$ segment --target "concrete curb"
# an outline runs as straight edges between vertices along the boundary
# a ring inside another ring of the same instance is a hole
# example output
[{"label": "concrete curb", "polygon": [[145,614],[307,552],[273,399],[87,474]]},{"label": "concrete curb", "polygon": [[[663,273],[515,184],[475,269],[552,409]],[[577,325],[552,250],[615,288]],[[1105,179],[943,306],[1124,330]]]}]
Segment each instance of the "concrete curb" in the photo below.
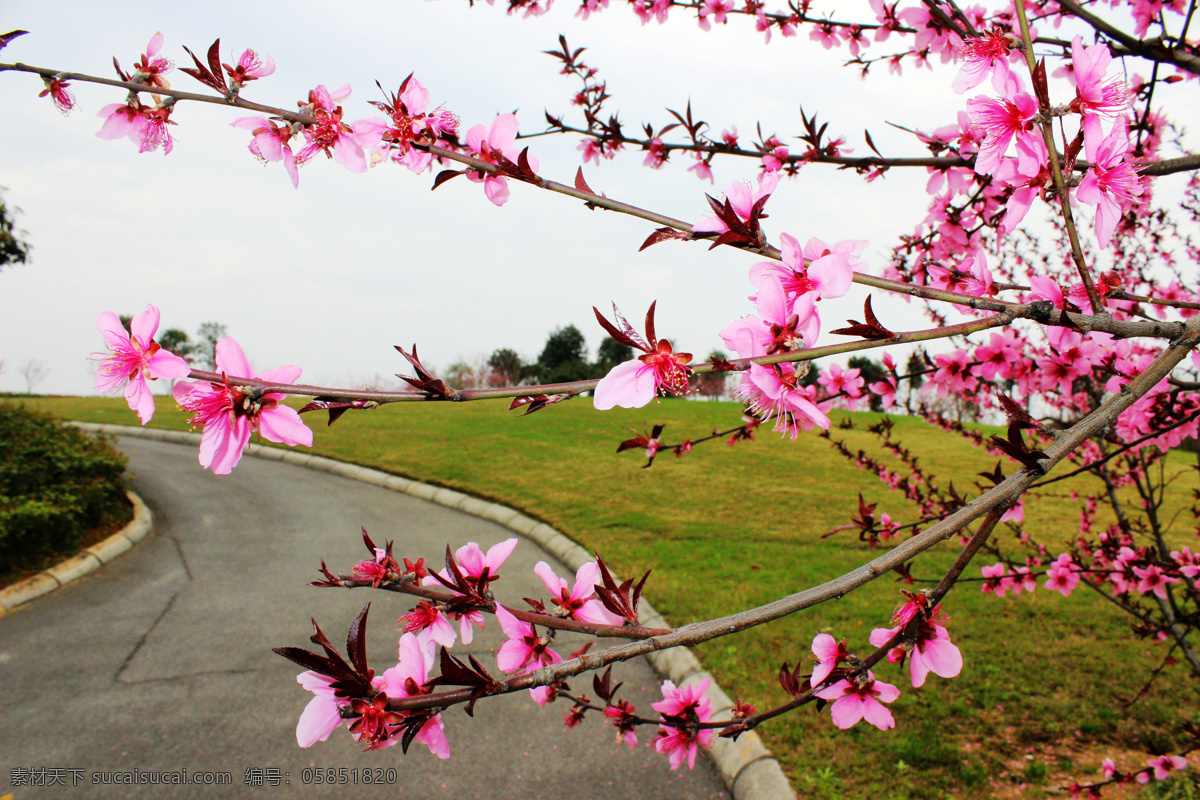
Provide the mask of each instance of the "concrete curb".
[{"label": "concrete curb", "polygon": [[[550,526],[510,508],[443,487],[434,486],[376,470],[294,450],[251,444],[246,451],[249,455],[315,469],[410,495],[495,522],[532,540],[574,572],[593,557],[577,543]],[[780,766],[756,733],[750,730],[735,741],[715,737],[708,752],[735,800],[796,800]],[[658,672],[679,687],[709,678],[710,686],[706,693],[716,714],[730,710],[734,704],[687,648],[673,648],[649,653],[647,657]],[[123,435],[198,446],[200,434],[151,428],[72,422],[81,429],[115,436]],[[149,511],[131,492],[130,496],[138,510],[131,528],[137,525],[143,509],[146,516],[145,529],[133,540],[123,531],[85,553],[107,562],[112,554],[93,552],[122,536],[126,550],[150,528]],[[18,602],[25,602],[60,585],[50,572],[84,569],[81,575],[99,566],[70,565],[74,558],[29,581],[45,578],[55,584]],[[641,604],[643,624],[652,627],[670,627],[662,616],[643,598]],[[18,587],[14,586],[0,594],[0,602],[9,607],[5,594]],[[123,547],[119,542],[112,549]]]},{"label": "concrete curb", "polygon": [[132,492],[125,492],[134,507],[134,519],[117,533],[46,570],[0,591],[0,615],[51,592],[92,572],[132,548],[134,544],[144,539],[154,526],[152,514],[141,498]]}]

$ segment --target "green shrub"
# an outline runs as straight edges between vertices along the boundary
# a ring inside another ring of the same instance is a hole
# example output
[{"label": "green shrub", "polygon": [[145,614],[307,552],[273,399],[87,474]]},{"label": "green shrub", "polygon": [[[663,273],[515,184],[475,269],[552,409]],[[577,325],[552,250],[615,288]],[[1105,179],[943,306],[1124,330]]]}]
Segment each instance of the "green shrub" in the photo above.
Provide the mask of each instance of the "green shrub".
[{"label": "green shrub", "polygon": [[28,567],[48,555],[75,550],[86,533],[126,507],[124,478],[125,458],[106,441],[98,440],[73,427],[61,425],[54,417],[19,406],[0,405],[0,574]]}]

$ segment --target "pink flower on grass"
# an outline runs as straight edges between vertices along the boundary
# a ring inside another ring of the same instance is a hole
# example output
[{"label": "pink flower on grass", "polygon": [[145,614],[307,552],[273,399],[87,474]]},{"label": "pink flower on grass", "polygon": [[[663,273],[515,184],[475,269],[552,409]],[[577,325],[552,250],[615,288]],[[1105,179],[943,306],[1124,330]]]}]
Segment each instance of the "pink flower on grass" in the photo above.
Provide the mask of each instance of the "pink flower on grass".
[{"label": "pink flower on grass", "polygon": [[1167,574],[1158,565],[1151,564],[1145,568],[1136,566],[1132,567],[1133,571],[1138,578],[1137,591],[1144,595],[1152,593],[1160,599],[1167,600],[1166,585],[1172,583],[1179,583],[1180,579]]},{"label": "pink flower on grass", "polygon": [[[948,632],[943,623],[947,617],[938,617],[942,607],[938,605],[926,613],[915,609],[914,615],[918,613],[923,617],[917,626],[908,656],[910,663],[910,677],[914,687],[922,686],[930,672],[944,678],[953,678],[961,673],[963,662],[959,648],[950,642]],[[907,623],[904,617],[912,603],[902,607],[893,620],[898,626],[894,628],[878,628],[873,630],[869,638],[871,644],[879,648]],[[905,656],[907,645],[892,651],[889,655],[889,661],[902,661]]]},{"label": "pink flower on grass", "polygon": [[133,318],[128,333],[114,312],[102,312],[97,324],[110,350],[109,355],[102,359],[96,374],[95,385],[97,392],[108,393],[124,387],[124,396],[132,410],[137,413],[143,425],[151,419],[155,409],[153,398],[146,381],[161,378],[172,380],[186,377],[191,369],[185,360],[161,348],[153,339],[160,321],[160,311],[154,306],[148,304],[146,310]]},{"label": "pink flower on grass", "polygon": [[[1154,759],[1147,760],[1147,765],[1152,771],[1155,780],[1165,780],[1172,771],[1186,769],[1189,763],[1182,757],[1165,755]],[[1137,782],[1143,784],[1148,783],[1151,777],[1151,771],[1142,771],[1137,774]]]},{"label": "pink flower on grass", "polygon": [[607,410],[617,406],[628,408],[639,408],[645,406],[658,394],[684,394],[689,388],[687,364],[693,359],[691,353],[674,353],[669,340],[661,339],[653,343],[647,353],[614,367],[597,385],[593,395],[593,405],[598,410]]},{"label": "pink flower on grass", "polygon": [[848,659],[850,654],[845,645],[845,640],[838,641],[828,634],[818,634],[814,639],[811,647],[811,651],[818,662],[810,677],[810,685],[814,687],[818,686],[825,681],[841,661]]},{"label": "pink flower on grass", "polygon": [[868,671],[865,677],[840,681],[816,693],[817,697],[832,701],[831,718],[838,728],[847,729],[864,719],[881,730],[887,730],[896,726],[891,712],[881,704],[894,702],[901,692],[894,686],[874,679],[873,674]]},{"label": "pink flower on grass", "polygon": [[1077,572],[1079,568],[1073,561],[1069,554],[1063,552],[1047,570],[1047,578],[1045,584],[1045,589],[1058,591],[1065,597],[1069,596],[1080,580]]},{"label": "pink flower on grass", "polygon": [[595,599],[595,586],[600,583],[600,571],[596,562],[589,562],[580,567],[577,573],[574,585],[569,591],[567,581],[555,574],[551,567],[545,561],[539,561],[533,571],[542,579],[551,595],[551,602],[557,606],[571,618],[592,623],[610,625],[622,625],[623,619],[607,610],[599,600]]},{"label": "pink flower on grass", "polygon": [[1002,562],[989,566],[982,566],[981,571],[985,581],[982,586],[982,592],[986,594],[993,594],[997,597],[1004,597],[1007,591],[1011,589],[1014,583],[1014,578],[1006,576],[1007,568]]},{"label": "pink flower on grass", "polygon": [[663,716],[663,722],[653,741],[654,750],[668,756],[671,769],[677,770],[686,759],[689,769],[693,769],[699,746],[707,747],[716,732],[712,729],[694,727],[699,723],[707,722],[712,718],[711,701],[705,695],[710,685],[709,679],[703,679],[677,689],[670,680],[663,683],[664,700],[650,705]]},{"label": "pink flower on grass", "polygon": [[810,430],[815,425],[827,430],[830,426],[830,419],[812,400],[813,387],[798,386],[799,375],[791,364],[781,364],[768,367],[752,364],[750,370],[744,374],[736,395],[744,401],[752,412],[765,422],[773,417],[777,420],[773,429],[796,440],[801,430]]},{"label": "pink flower on grass", "polygon": [[301,420],[297,411],[279,402],[286,396],[281,393],[262,393],[253,387],[236,385],[239,378],[256,378],[273,383],[294,383],[302,373],[300,367],[286,366],[268,370],[258,377],[248,363],[240,346],[233,338],[227,337],[216,345],[216,369],[225,377],[222,383],[199,381],[178,383],[174,389],[174,398],[186,410],[192,412],[191,424],[203,426],[199,457],[200,464],[216,474],[228,474],[238,462],[253,433],[258,432],[267,440],[284,444],[312,446],[313,433]]}]

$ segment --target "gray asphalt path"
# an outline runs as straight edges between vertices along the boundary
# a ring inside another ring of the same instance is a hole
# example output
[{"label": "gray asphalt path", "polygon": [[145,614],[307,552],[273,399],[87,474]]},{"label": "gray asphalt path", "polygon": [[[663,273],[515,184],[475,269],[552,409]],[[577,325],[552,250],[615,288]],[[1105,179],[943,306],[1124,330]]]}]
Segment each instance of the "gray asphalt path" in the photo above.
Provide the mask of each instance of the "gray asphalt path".
[{"label": "gray asphalt path", "polygon": [[[129,456],[134,488],[154,510],[157,530],[132,551],[84,579],[0,618],[0,797],[43,798],[405,797],[506,800],[538,796],[582,798],[711,798],[728,796],[712,765],[701,757],[694,772],[670,772],[665,758],[645,746],[653,732],[643,729],[637,751],[617,746],[613,729],[596,716],[572,731],[561,725],[565,701],[539,709],[525,693],[478,703],[473,721],[458,707],[443,715],[453,757],[441,762],[420,745],[367,754],[340,729],[327,742],[302,750],[295,743],[295,723],[311,696],[294,681],[301,669],[270,652],[277,645],[309,646],[310,615],[340,647],[350,622],[370,600],[368,657],[378,673],[396,663],[397,618],[413,604],[400,595],[368,591],[308,588],[321,559],[343,572],[366,555],[357,531],[364,525],[377,540],[396,539],[396,555],[440,561],[445,545],[476,541],[485,548],[514,534],[492,523],[377,487],[274,462],[245,457],[231,476],[214,476],[198,467],[194,448],[126,437],[119,445]],[[531,567],[544,558],[566,577],[567,571],[524,539],[504,567],[495,591],[502,600],[546,595]],[[191,780],[199,773],[229,773],[229,785],[105,785],[109,772],[185,772]],[[661,697],[657,677],[643,659],[613,669],[626,683],[623,695],[645,713]],[[491,669],[501,635],[493,618],[469,650]],[[39,780],[62,780],[59,786],[14,785],[39,768]],[[558,649],[565,655],[583,640],[564,635]],[[362,786],[366,769],[385,785]],[[574,689],[590,693],[590,679],[576,680]],[[334,784],[316,783],[333,769]]]}]

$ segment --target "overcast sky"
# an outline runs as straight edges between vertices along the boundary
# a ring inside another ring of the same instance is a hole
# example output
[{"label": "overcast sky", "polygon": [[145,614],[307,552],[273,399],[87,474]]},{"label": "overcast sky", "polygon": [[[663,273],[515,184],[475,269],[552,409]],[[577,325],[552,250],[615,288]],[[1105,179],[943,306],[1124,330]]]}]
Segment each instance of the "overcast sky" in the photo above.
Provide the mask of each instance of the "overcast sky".
[{"label": "overcast sky", "polygon": [[[355,386],[406,366],[391,346],[417,344],[425,361],[441,367],[507,347],[535,359],[551,329],[573,323],[584,332],[592,354],[602,337],[590,310],[615,301],[633,321],[657,298],[659,334],[701,357],[721,344],[716,332],[752,309],[746,272],[755,259],[734,251],[670,242],[636,252],[654,226],[517,184],[503,209],[489,204],[478,185],[459,179],[431,193],[432,178],[388,165],[357,176],[322,158],[301,168],[300,190],[293,189],[280,164],[259,165],[245,149],[250,135],[227,124],[243,112],[182,102],[176,109],[173,153],[138,154],[133,142],[98,140],[100,107],[123,99],[120,91],[75,82],[78,109],[64,119],[46,98],[35,75],[0,74],[0,182],[33,249],[30,263],[0,272],[0,390],[23,391],[20,364],[37,358],[51,370],[38,391],[89,394],[93,378],[88,355],[103,345],[94,325],[101,310],[133,315],[152,302],[162,310],[163,326],[194,332],[205,321],[225,323],[259,371],[290,362],[304,368],[303,381]],[[468,127],[516,110],[524,133],[541,130],[544,110],[565,113],[578,86],[545,55],[562,32],[599,69],[629,130],[667,120],[663,107],[691,106],[718,131],[735,124],[748,143],[758,123],[794,146],[803,104],[864,155],[863,128],[888,155],[921,154],[911,137],[884,123],[930,130],[953,121],[966,101],[949,90],[953,69],[858,79],[857,70],[841,68],[846,51],[828,52],[806,38],[774,38],[768,47],[742,18],[706,34],[680,13],[665,26],[642,26],[624,6],[582,21],[566,1],[539,19],[510,18],[499,8],[462,2],[330,3],[50,3],[7,0],[2,28],[30,30],[0,53],[0,59],[112,77],[112,56],[128,68],[157,30],[166,36],[165,54],[181,66],[189,64],[181,44],[200,54],[219,36],[225,61],[249,46],[276,59],[276,75],[246,87],[246,98],[291,109],[316,84],[355,88],[345,107],[349,121],[378,114],[365,101],[381,99],[374,80],[393,90],[411,72]],[[881,272],[896,234],[912,231],[926,211],[923,170],[871,183],[818,165],[781,184],[769,205],[768,235],[871,240],[866,255],[871,272]],[[732,179],[753,179],[758,165],[747,161],[717,161],[715,186],[696,179],[681,155],[657,173],[641,168],[642,154],[631,152],[584,172],[596,191],[692,222],[705,212],[704,192],[720,193]],[[577,137],[532,139],[542,176],[570,183],[580,161]],[[825,304],[826,329],[861,314],[862,293]],[[893,328],[925,327],[918,316],[899,305]],[[173,86],[202,92],[199,83],[175,71]]]}]

